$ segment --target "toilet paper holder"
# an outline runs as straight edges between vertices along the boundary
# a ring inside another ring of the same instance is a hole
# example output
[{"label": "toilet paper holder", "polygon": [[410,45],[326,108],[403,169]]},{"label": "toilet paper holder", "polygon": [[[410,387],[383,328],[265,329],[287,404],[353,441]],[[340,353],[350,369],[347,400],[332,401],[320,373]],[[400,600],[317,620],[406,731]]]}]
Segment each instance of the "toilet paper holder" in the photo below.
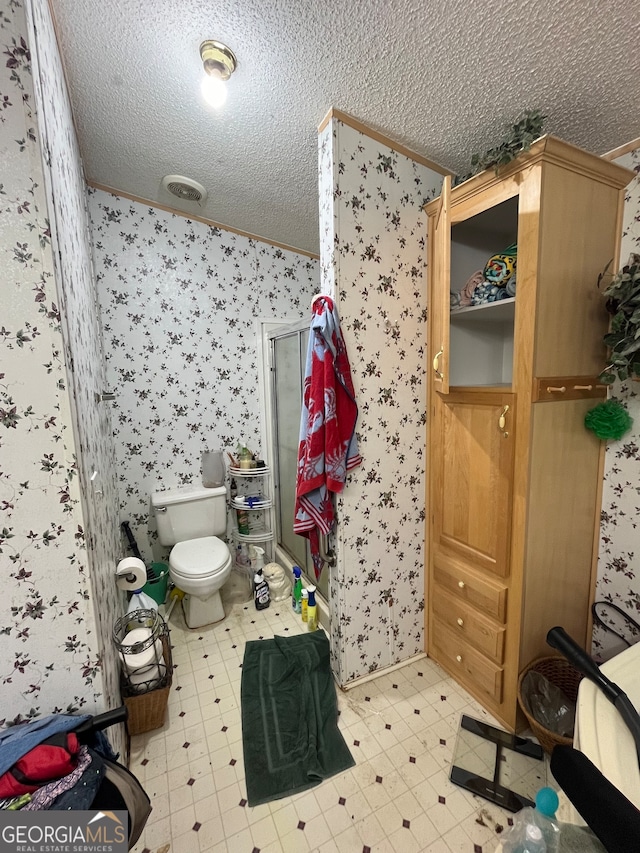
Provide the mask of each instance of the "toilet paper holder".
[{"label": "toilet paper holder", "polygon": [[147,576],[146,565],[142,559],[135,557],[127,557],[119,561],[114,572],[117,586],[121,589],[128,591],[136,591],[142,588],[146,582]]},{"label": "toilet paper holder", "polygon": [[121,579],[121,578],[133,583],[136,579],[135,573],[130,569],[125,568],[121,569],[117,567],[114,573],[117,579]]}]

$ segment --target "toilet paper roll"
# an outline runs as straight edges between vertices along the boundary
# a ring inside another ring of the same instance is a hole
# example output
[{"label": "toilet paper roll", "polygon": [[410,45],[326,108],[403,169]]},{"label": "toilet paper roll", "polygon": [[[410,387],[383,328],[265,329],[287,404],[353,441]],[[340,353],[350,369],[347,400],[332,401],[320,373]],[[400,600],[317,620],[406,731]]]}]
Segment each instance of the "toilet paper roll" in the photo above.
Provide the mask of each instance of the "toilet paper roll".
[{"label": "toilet paper roll", "polygon": [[134,557],[128,557],[121,560],[118,564],[116,570],[116,584],[119,589],[129,591],[133,591],[141,589],[147,581],[146,567],[144,563],[141,559]]},{"label": "toilet paper roll", "polygon": [[127,633],[122,642],[122,647],[127,647],[146,646],[146,648],[138,648],[137,651],[129,653],[119,652],[120,657],[125,666],[129,671],[141,669],[148,667],[162,659],[162,645],[160,640],[156,638],[155,643],[151,642],[152,634],[150,628],[136,628]]},{"label": "toilet paper roll", "polygon": [[135,670],[127,674],[129,683],[132,690],[139,693],[151,691],[157,687],[166,674],[166,667],[163,662],[151,666],[141,670]]}]

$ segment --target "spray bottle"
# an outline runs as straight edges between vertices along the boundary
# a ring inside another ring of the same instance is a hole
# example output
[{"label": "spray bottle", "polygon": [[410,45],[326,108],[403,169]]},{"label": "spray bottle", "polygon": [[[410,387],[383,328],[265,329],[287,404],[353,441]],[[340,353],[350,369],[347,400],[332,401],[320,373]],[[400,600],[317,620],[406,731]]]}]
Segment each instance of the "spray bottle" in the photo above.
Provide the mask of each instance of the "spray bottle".
[{"label": "spray bottle", "polygon": [[307,588],[308,594],[307,621],[307,625],[308,631],[313,631],[317,630],[318,626],[317,608],[315,596],[316,588],[314,585]]},{"label": "spray bottle", "polygon": [[295,613],[301,613],[301,594],[302,586],[301,575],[302,573],[300,567],[294,565],[293,572],[294,580],[292,590],[292,608]]},{"label": "spray bottle", "polygon": [[264,549],[254,546],[255,560],[254,591],[254,603],[257,610],[262,610],[268,608],[270,604],[270,596],[268,583],[263,574],[264,554]]}]

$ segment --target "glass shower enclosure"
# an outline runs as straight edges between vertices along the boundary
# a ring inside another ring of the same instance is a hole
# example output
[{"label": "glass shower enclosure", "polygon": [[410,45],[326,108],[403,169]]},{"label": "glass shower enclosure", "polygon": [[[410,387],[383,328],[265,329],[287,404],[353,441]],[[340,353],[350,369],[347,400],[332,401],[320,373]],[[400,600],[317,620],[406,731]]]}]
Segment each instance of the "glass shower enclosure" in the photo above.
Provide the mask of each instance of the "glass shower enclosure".
[{"label": "glass shower enclosure", "polygon": [[277,548],[294,564],[302,567],[305,585],[316,584],[321,597],[328,601],[330,567],[325,564],[320,579],[316,582],[307,540],[293,532],[296,475],[305,362],[310,323],[306,320],[270,331],[268,335],[270,352],[269,359],[271,378],[272,444],[274,475],[274,498]]}]

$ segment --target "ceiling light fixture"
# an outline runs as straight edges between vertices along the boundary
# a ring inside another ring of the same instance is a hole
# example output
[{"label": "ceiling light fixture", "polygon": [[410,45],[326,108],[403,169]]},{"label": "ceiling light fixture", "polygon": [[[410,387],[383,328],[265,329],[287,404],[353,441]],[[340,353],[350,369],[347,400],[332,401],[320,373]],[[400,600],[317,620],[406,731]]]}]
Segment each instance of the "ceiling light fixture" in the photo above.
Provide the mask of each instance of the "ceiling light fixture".
[{"label": "ceiling light fixture", "polygon": [[205,73],[201,86],[201,91],[204,98],[210,105],[216,108],[221,107],[225,102],[227,95],[226,83],[236,68],[237,62],[235,55],[225,44],[212,40],[205,40],[200,46],[200,53]]}]

